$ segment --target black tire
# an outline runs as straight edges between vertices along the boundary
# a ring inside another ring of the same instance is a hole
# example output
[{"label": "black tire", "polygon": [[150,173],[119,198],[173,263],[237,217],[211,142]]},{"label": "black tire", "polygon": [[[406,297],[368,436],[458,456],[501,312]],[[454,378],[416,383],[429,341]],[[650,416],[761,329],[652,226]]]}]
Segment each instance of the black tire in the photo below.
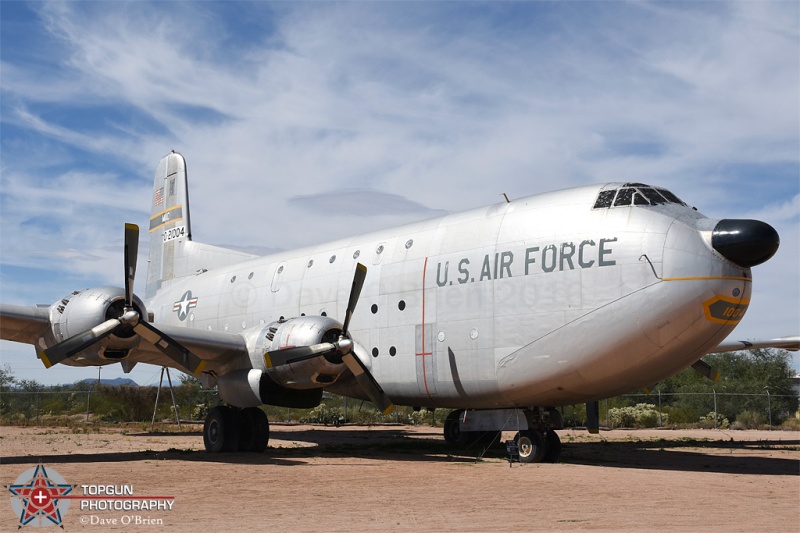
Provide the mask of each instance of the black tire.
[{"label": "black tire", "polygon": [[225,424],[225,439],[223,449],[224,452],[234,452],[238,451],[239,433],[239,422],[238,409],[230,406],[225,406],[224,408],[226,426]]},{"label": "black tire", "polygon": [[205,420],[203,432],[204,444],[205,448],[208,452],[215,453],[221,452],[224,446],[225,422],[225,418],[222,407],[218,406],[209,410]]},{"label": "black tire", "polygon": [[269,437],[269,425],[267,416],[261,408],[254,407],[242,409],[239,414],[239,451],[261,453],[266,449]]},{"label": "black tire", "polygon": [[525,430],[519,432],[515,439],[519,452],[519,459],[521,463],[537,463],[541,461],[545,454],[545,442],[542,434],[535,430]]},{"label": "black tire", "polygon": [[553,463],[557,462],[561,452],[562,445],[559,437],[555,431],[549,428],[545,435],[545,451],[542,462]]},{"label": "black tire", "polygon": [[456,410],[449,413],[444,424],[444,438],[447,444],[456,447],[466,447],[469,443],[467,438],[468,434],[460,430],[459,420],[464,412],[460,410]]}]

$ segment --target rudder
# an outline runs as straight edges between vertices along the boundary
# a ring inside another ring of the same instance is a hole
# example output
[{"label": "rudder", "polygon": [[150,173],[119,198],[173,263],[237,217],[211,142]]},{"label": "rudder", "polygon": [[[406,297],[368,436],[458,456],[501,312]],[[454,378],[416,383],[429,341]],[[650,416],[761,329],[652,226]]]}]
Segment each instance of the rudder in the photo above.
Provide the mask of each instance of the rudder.
[{"label": "rudder", "polygon": [[183,274],[175,271],[176,252],[191,240],[191,228],[189,206],[186,162],[183,156],[173,150],[159,162],[155,173],[149,230],[150,236],[150,246],[146,293],[147,298],[152,297],[161,287],[163,283]]}]

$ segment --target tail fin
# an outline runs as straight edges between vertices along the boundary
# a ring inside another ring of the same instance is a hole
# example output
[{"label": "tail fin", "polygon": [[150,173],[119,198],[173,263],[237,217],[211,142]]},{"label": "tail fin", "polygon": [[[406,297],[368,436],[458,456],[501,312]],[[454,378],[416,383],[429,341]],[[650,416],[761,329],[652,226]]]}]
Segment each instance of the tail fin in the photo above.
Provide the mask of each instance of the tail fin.
[{"label": "tail fin", "polygon": [[159,161],[155,174],[149,229],[150,237],[149,261],[146,290],[146,297],[152,297],[165,282],[180,276],[175,270],[176,249],[191,241],[191,230],[186,163],[184,157],[178,153],[173,151]]},{"label": "tail fin", "polygon": [[188,190],[187,168],[184,157],[179,153],[172,151],[159,162],[155,174],[149,229],[150,239],[149,262],[145,297],[150,298],[171,281],[175,279],[220,267],[234,264],[257,256],[241,252],[204,244],[192,242]]}]

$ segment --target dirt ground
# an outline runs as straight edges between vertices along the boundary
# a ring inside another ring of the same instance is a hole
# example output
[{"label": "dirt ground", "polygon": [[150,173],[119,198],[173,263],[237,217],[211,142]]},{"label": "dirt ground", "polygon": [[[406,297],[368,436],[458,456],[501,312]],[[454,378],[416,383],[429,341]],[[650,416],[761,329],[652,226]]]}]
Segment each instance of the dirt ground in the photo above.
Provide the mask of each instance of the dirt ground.
[{"label": "dirt ground", "polygon": [[[73,499],[63,517],[64,531],[86,530],[255,531],[564,531],[800,531],[800,432],[675,430],[606,431],[595,437],[583,431],[559,431],[564,446],[559,464],[510,464],[502,446],[477,459],[478,449],[454,453],[443,442],[439,428],[405,426],[339,427],[272,425],[270,446],[264,454],[209,454],[204,451],[200,425],[149,433],[140,426],[85,431],[56,427],[0,427],[0,481],[11,486],[22,473],[40,463],[76,487],[72,495],[84,495],[83,485],[130,485],[138,499],[148,496],[174,497],[172,510],[80,510],[82,500]],[[0,503],[0,531],[16,530],[19,522],[8,499]]]}]

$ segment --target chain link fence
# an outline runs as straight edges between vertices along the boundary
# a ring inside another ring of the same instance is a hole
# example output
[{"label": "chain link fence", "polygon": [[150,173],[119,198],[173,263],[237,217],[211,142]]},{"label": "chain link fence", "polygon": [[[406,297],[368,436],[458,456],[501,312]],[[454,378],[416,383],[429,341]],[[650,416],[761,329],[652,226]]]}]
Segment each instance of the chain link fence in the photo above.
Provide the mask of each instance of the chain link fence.
[{"label": "chain link fence", "polygon": [[[221,402],[217,391],[184,386],[168,387],[119,387],[95,385],[83,388],[22,390],[0,390],[0,423],[9,425],[105,422],[149,422],[151,426],[158,422],[203,422],[207,410]],[[798,413],[787,410],[786,405],[797,405],[797,397],[772,394],[766,389],[763,394],[704,392],[629,394],[600,402],[601,424],[605,427],[670,427],[678,425],[724,429],[730,427],[747,428],[766,427],[770,429],[788,419],[796,419]],[[382,415],[371,403],[324,393],[321,405],[313,409],[301,409],[262,406],[272,423],[317,423],[329,425],[391,423],[441,425],[450,409],[422,410],[401,406],[389,415]],[[578,427],[585,425],[585,405],[560,407],[566,427]]]}]

